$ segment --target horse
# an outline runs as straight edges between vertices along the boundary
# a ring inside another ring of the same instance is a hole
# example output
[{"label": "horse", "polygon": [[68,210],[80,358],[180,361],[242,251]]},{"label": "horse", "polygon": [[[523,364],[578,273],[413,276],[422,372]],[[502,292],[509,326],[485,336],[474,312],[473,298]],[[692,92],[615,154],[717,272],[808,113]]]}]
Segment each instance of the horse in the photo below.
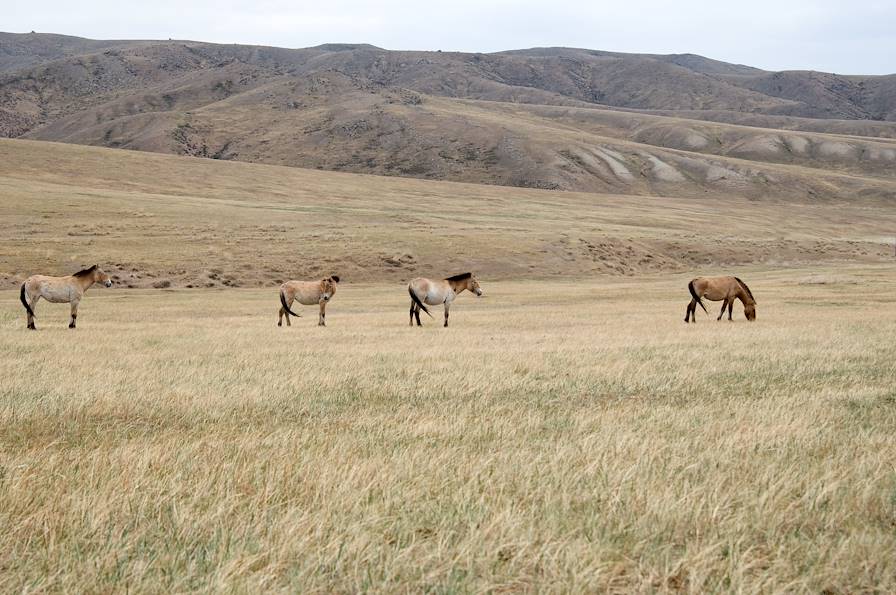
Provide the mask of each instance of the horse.
[{"label": "horse", "polygon": [[97,282],[111,288],[112,283],[110,276],[100,269],[97,264],[68,276],[61,277],[34,275],[25,280],[21,287],[20,299],[27,312],[27,329],[36,330],[34,308],[41,297],[52,303],[70,303],[71,307],[69,329],[75,329],[79,303],[85,292]]},{"label": "horse", "polygon": [[732,320],[732,312],[734,300],[739,298],[744,306],[744,313],[748,321],[754,321],[756,317],[756,302],[750,289],[741,279],[731,276],[724,276],[720,277],[699,277],[689,281],[688,288],[692,298],[687,307],[685,319],[686,324],[690,320],[696,322],[695,311],[698,304],[708,313],[702,301],[703,297],[713,301],[723,301],[722,307],[717,320],[721,320],[727,306],[728,312],[728,320]]},{"label": "horse", "polygon": [[290,316],[301,317],[290,309],[294,300],[303,305],[310,305],[319,304],[320,309],[318,326],[325,326],[326,305],[335,294],[337,285],[340,280],[339,276],[333,275],[318,281],[299,281],[293,280],[283,283],[280,287],[279,291],[281,307],[279,311],[278,326],[282,326],[282,319],[285,314],[287,326],[291,326]]},{"label": "horse", "polygon": [[432,314],[426,309],[426,304],[431,305],[444,304],[444,327],[448,327],[449,312],[450,306],[458,294],[467,289],[478,296],[482,296],[482,291],[476,277],[471,273],[467,272],[440,280],[433,280],[425,278],[415,278],[408,283],[408,291],[411,297],[410,316],[410,326],[413,326],[415,316],[417,326],[422,326],[419,313],[421,309],[432,318]]}]

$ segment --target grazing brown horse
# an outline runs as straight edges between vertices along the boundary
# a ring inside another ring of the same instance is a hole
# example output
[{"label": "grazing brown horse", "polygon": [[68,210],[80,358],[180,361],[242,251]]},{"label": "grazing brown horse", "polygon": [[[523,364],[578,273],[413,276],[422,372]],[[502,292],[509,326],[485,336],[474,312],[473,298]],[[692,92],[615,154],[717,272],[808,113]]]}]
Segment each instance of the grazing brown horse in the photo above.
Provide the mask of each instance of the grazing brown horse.
[{"label": "grazing brown horse", "polygon": [[731,276],[723,276],[721,277],[698,277],[689,282],[688,288],[692,298],[687,307],[685,320],[686,324],[690,320],[696,322],[695,311],[698,304],[707,312],[701,298],[706,298],[713,301],[723,301],[722,308],[717,320],[721,320],[727,306],[728,312],[728,319],[732,320],[733,301],[738,298],[743,303],[745,316],[750,321],[754,321],[756,317],[756,302],[748,286],[739,278]]},{"label": "grazing brown horse", "polygon": [[78,306],[85,292],[95,283],[100,283],[111,288],[112,282],[108,274],[102,271],[97,264],[69,276],[58,277],[39,275],[34,275],[28,278],[21,287],[20,298],[27,312],[27,328],[36,330],[34,308],[41,297],[52,303],[71,303],[71,316],[69,328],[74,329],[76,325]]},{"label": "grazing brown horse", "polygon": [[422,326],[419,314],[421,309],[432,317],[425,304],[431,305],[444,304],[444,327],[448,327],[449,312],[450,306],[458,294],[467,289],[479,297],[483,294],[476,277],[471,273],[464,273],[441,280],[432,280],[425,278],[416,278],[410,281],[408,288],[409,293],[412,300],[410,310],[410,325],[413,326],[415,316],[417,326]]},{"label": "grazing brown horse", "polygon": [[287,326],[291,326],[290,316],[301,317],[290,309],[294,301],[298,301],[301,305],[310,305],[319,304],[320,309],[318,326],[325,326],[325,315],[326,305],[335,294],[337,285],[340,279],[336,274],[318,281],[287,281],[280,286],[280,299],[281,305],[278,318],[278,326],[282,326],[282,319],[285,314]]}]

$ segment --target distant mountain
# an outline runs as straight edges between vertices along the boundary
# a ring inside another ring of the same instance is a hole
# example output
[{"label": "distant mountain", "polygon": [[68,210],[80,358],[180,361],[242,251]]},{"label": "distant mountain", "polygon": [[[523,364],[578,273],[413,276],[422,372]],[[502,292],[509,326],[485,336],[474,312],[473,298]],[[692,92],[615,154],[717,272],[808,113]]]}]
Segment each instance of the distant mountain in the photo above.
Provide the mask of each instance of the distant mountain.
[{"label": "distant mountain", "polygon": [[570,48],[538,48],[488,54],[448,52],[389,51],[366,44],[327,44],[302,50],[186,41],[97,41],[56,35],[0,33],[0,135],[336,170],[509,185],[636,194],[697,195],[717,191],[752,197],[841,198],[857,194],[892,197],[896,143],[896,76],[857,77],[810,72],[770,72],[687,54],[663,55],[627,54]]},{"label": "distant mountain", "polygon": [[0,72],[10,71],[35,66],[45,62],[75,55],[97,52],[113,47],[124,47],[146,43],[138,41],[99,41],[64,35],[48,34],[17,34],[0,32]]}]

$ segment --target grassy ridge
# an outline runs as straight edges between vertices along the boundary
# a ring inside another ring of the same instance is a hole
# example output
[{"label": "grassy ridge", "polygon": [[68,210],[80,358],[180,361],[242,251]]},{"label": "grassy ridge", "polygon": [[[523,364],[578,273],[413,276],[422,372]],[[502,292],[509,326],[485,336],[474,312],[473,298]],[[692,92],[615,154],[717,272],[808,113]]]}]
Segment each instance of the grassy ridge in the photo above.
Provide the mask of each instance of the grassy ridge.
[{"label": "grassy ridge", "polygon": [[857,198],[848,202],[790,202],[772,199],[751,201],[714,194],[698,199],[585,194],[365,176],[26,141],[0,140],[0,287],[13,288],[32,273],[67,274],[98,262],[121,286],[140,287],[169,284],[174,287],[273,286],[287,279],[339,274],[348,281],[405,281],[417,275],[442,276],[473,269],[485,279],[565,278],[708,270],[763,263],[770,266],[839,261],[878,262],[891,256],[896,212],[889,203]]},{"label": "grassy ridge", "polygon": [[696,325],[683,325],[687,275],[600,282],[482,282],[487,298],[461,297],[452,310],[452,328],[408,329],[406,296],[401,284],[344,285],[331,305],[326,329],[318,329],[313,308],[289,330],[276,328],[276,296],[271,290],[185,291],[169,292],[90,290],[75,332],[66,330],[66,307],[39,305],[37,334],[26,332],[16,294],[0,293],[0,440],[0,590],[94,590],[473,591],[486,590],[891,591],[896,589],[896,520],[894,330],[892,267],[739,271],[758,297],[758,322],[748,325],[738,307],[735,323],[718,322],[701,314]]}]

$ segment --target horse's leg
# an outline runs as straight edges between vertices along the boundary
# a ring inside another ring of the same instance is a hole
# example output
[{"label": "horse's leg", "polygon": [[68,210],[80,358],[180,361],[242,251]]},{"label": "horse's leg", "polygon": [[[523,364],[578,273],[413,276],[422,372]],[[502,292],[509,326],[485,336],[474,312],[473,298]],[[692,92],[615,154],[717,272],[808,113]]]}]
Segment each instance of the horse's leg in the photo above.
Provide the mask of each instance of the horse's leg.
[{"label": "horse's leg", "polygon": [[[26,289],[26,299],[29,303],[32,312],[36,311],[35,310],[36,304],[39,300],[41,296],[38,294],[32,298],[29,291],[28,293]],[[27,328],[32,330],[36,330],[34,318],[31,314],[27,314]]]},{"label": "horse's leg", "polygon": [[420,315],[421,308],[415,304],[414,313],[416,321],[416,325],[418,326],[422,326]]},{"label": "horse's leg", "polygon": [[71,318],[69,326],[70,330],[76,328],[77,311],[79,302],[79,300],[73,300],[71,303]]},{"label": "horse's leg", "polygon": [[444,327],[448,327],[449,311],[450,303],[446,302],[444,306]]},{"label": "horse's leg", "polygon": [[413,326],[414,324],[415,303],[414,303],[412,299],[409,312],[409,326]]},{"label": "horse's leg", "polygon": [[717,317],[717,321],[721,320],[723,316],[725,311],[729,304],[729,299],[725,298],[722,304],[721,310],[719,316]]},{"label": "horse's leg", "polygon": [[695,301],[692,299],[686,308],[686,315],[684,321],[689,324],[690,320],[691,314],[695,306]]},{"label": "horse's leg", "polygon": [[278,314],[278,321],[277,325],[278,327],[282,326],[282,320],[284,315],[286,314],[286,315],[288,320],[288,313],[287,315],[282,307],[281,305],[281,307]]},{"label": "horse's leg", "polygon": [[319,322],[318,326],[326,326],[325,321],[325,316],[326,300],[320,300],[319,303],[320,307]]},{"label": "horse's leg", "polygon": [[[285,315],[287,326],[290,327],[291,325],[291,320],[290,316],[287,312]],[[288,306],[291,310],[293,305],[294,301],[295,300],[289,300],[288,302]]]},{"label": "horse's leg", "polygon": [[728,320],[732,322],[733,299],[729,301],[728,310]]}]

